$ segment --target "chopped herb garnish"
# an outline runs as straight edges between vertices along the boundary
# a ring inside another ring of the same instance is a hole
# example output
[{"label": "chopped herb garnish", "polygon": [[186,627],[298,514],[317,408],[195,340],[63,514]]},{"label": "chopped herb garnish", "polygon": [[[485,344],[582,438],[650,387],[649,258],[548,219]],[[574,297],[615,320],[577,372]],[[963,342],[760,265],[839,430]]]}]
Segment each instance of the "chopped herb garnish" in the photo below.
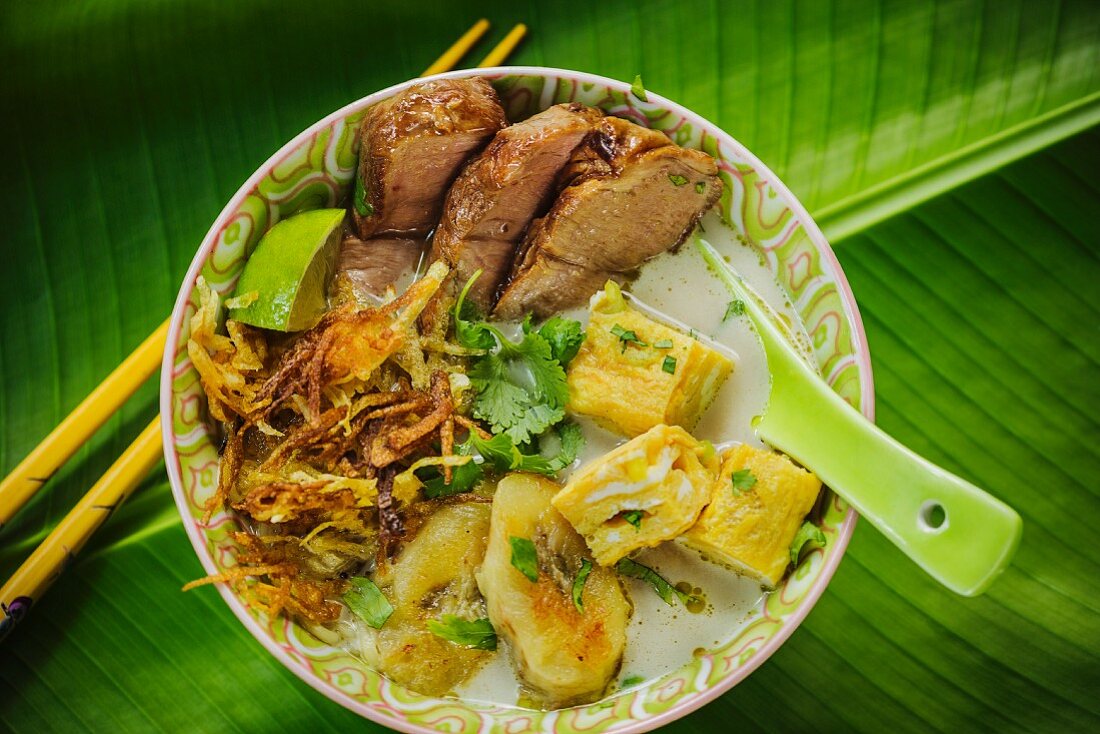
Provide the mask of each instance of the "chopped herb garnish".
[{"label": "chopped herb garnish", "polygon": [[666,356],[662,363],[662,370],[669,374],[674,374],[676,369],[677,362],[676,358],[670,356]]},{"label": "chopped herb garnish", "polygon": [[558,361],[564,369],[576,355],[585,337],[580,322],[570,319],[554,316],[543,324],[538,330],[538,334],[546,340],[550,347],[552,357]]},{"label": "chopped herb garnish", "polygon": [[677,187],[682,186],[688,183],[690,181],[685,177],[678,174],[669,174],[668,177],[671,182]]},{"label": "chopped herb garnish", "polygon": [[634,561],[628,558],[623,558],[616,563],[616,570],[622,575],[642,580],[650,584],[659,596],[669,605],[673,605],[676,597],[685,605],[697,598],[677,589],[652,569]]},{"label": "chopped herb garnish", "polygon": [[653,346],[658,349],[671,349],[674,345],[672,340],[667,339],[654,342]]},{"label": "chopped herb garnish", "polygon": [[438,620],[428,620],[427,625],[430,632],[439,637],[466,647],[491,651],[497,649],[497,636],[489,620],[484,618],[475,620],[466,620],[451,614],[445,614]]},{"label": "chopped herb garnish", "polygon": [[364,577],[354,577],[349,580],[350,589],[342,595],[343,601],[352,612],[373,628],[380,629],[392,614],[394,609],[380,589],[371,581]]},{"label": "chopped herb garnish", "polygon": [[613,335],[619,338],[622,345],[623,353],[629,343],[633,343],[639,347],[647,347],[647,343],[639,339],[634,331],[625,329],[620,324],[615,324],[610,330]]},{"label": "chopped herb garnish", "polygon": [[456,341],[462,346],[469,349],[482,350],[488,350],[494,347],[496,343],[496,339],[489,326],[479,321],[474,304],[466,302],[467,294],[474,283],[483,272],[479,269],[467,281],[459,295],[454,308],[454,325]]},{"label": "chopped herb garnish", "polygon": [[643,84],[642,78],[640,74],[637,74],[631,86],[631,92],[635,97],[644,102],[648,102],[647,94]]},{"label": "chopped herb garnish", "polygon": [[746,468],[735,471],[731,476],[731,483],[734,494],[739,495],[752,489],[757,480],[751,470]]},{"label": "chopped herb garnish", "polygon": [[625,678],[621,681],[621,688],[627,688],[644,682],[645,678],[641,676],[636,675],[632,675]]},{"label": "chopped herb garnish", "polygon": [[635,527],[635,528],[640,530],[641,522],[645,514],[642,510],[633,510],[621,513],[621,517],[627,522]]},{"label": "chopped herb garnish", "polygon": [[[478,270],[463,289],[454,310],[456,340],[464,347],[481,350],[495,350],[476,358],[467,375],[477,393],[473,403],[473,416],[489,423],[494,434],[506,433],[516,444],[524,444],[564,418],[568,392],[565,373],[561,363],[554,357],[551,345],[542,334],[525,329],[520,342],[511,342],[497,328],[486,322],[472,320],[465,306],[465,298],[473,281],[481,274]],[[527,372],[529,379],[523,379],[517,374]]]},{"label": "chopped herb garnish", "polygon": [[794,537],[790,546],[790,556],[792,564],[797,565],[800,554],[806,543],[813,543],[819,546],[824,547],[827,541],[825,534],[820,528],[806,520]]},{"label": "chopped herb garnish", "polygon": [[582,559],[581,564],[573,583],[572,590],[572,598],[575,606],[579,613],[584,614],[582,594],[587,579],[592,569],[592,563],[587,559]]},{"label": "chopped herb garnish", "polygon": [[701,194],[705,193],[706,189],[706,183],[701,181],[695,184],[695,189],[696,193]]},{"label": "chopped herb garnish", "polygon": [[373,215],[374,211],[373,207],[367,200],[367,192],[361,176],[357,171],[355,178],[355,183],[353,195],[353,205],[357,213],[361,216],[365,217]]},{"label": "chopped herb garnish", "polygon": [[485,476],[481,465],[472,460],[464,464],[452,468],[450,483],[445,482],[443,473],[436,467],[431,467],[420,470],[426,472],[430,469],[432,473],[423,478],[425,496],[429,499],[452,496],[470,491]]},{"label": "chopped herb garnish", "polygon": [[510,535],[509,541],[512,549],[511,564],[533,583],[538,582],[538,562],[536,548],[531,540]]},{"label": "chopped herb garnish", "polygon": [[558,454],[550,457],[540,454],[524,454],[508,435],[500,434],[484,440],[474,432],[467,441],[458,448],[462,453],[468,447],[476,451],[499,471],[522,471],[553,476],[575,461],[578,453],[584,444],[583,433],[577,424],[565,421],[554,428],[560,443]]},{"label": "chopped herb garnish", "polygon": [[744,301],[738,299],[729,302],[728,306],[722,319],[723,322],[734,316],[744,315],[746,307]]}]

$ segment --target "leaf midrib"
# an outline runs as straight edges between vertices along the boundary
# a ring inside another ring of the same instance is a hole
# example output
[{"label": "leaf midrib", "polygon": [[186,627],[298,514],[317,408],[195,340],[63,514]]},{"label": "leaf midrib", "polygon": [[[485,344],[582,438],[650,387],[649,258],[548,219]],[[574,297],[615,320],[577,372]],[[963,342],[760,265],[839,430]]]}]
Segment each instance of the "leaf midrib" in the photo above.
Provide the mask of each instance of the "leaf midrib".
[{"label": "leaf midrib", "polygon": [[854,194],[822,207],[812,214],[829,241],[834,244],[1000,168],[1100,124],[1100,91],[1023,122],[946,154]]}]

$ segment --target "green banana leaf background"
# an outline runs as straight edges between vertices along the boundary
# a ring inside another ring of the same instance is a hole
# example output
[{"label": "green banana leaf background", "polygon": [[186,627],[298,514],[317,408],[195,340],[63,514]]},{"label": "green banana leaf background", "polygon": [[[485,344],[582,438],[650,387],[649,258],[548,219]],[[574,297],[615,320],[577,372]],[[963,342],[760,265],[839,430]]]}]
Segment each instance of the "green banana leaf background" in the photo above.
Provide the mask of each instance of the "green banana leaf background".
[{"label": "green banana leaf background", "polygon": [[[650,88],[712,119],[748,146],[789,184],[830,235],[862,310],[874,360],[879,424],[906,444],[1014,505],[1026,521],[1017,560],[984,597],[964,600],[938,587],[864,522],[827,592],[789,642],[745,682],[668,731],[1100,731],[1100,41],[1100,3],[1009,0],[653,1],[266,2],[71,0],[6,3],[0,10],[0,468],[6,473],[168,314],[184,271],[209,224],[245,178],[282,143],[326,113],[376,89],[415,76],[479,16],[495,23],[468,63],[473,63],[516,22],[527,22],[532,34],[509,62],[573,68],[627,80],[640,72]],[[0,728],[16,731],[381,731],[316,693],[271,658],[235,619],[211,587],[181,594],[180,585],[203,574],[177,516],[162,467],[91,541],[48,594],[0,647]],[[0,534],[0,571],[6,578],[158,410],[150,381]]]}]

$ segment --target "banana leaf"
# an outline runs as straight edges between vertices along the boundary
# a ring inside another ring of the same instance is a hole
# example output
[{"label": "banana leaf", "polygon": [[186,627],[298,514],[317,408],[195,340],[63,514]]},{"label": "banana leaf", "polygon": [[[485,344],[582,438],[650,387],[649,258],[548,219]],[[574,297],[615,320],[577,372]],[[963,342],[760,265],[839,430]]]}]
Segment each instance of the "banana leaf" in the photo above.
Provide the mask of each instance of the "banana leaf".
[{"label": "banana leaf", "polygon": [[[1025,518],[1024,540],[1014,564],[984,598],[960,599],[937,587],[869,526],[859,526],[840,571],[808,619],[772,659],[732,692],[668,728],[672,731],[1099,730],[1100,718],[1100,546],[1091,537],[1100,523],[1099,379],[1100,224],[1095,216],[1100,150],[1100,6],[1093,2],[842,1],[826,2],[594,2],[221,3],[208,0],[11,3],[0,10],[0,160],[0,212],[5,260],[0,285],[0,471],[8,471],[165,316],[202,233],[235,189],[277,147],[320,116],[368,92],[415,75],[479,16],[496,24],[474,59],[516,22],[527,22],[533,33],[510,62],[577,68],[626,80],[641,72],[647,86],[718,122],[776,170],[826,226],[860,304],[874,357],[880,425],[913,448],[1012,503]],[[261,648],[210,588],[180,594],[181,584],[202,575],[159,469],[103,529],[0,648],[0,728],[16,730],[379,730],[306,687]],[[10,573],[155,413],[155,386],[150,382],[0,534],[0,573]]]}]

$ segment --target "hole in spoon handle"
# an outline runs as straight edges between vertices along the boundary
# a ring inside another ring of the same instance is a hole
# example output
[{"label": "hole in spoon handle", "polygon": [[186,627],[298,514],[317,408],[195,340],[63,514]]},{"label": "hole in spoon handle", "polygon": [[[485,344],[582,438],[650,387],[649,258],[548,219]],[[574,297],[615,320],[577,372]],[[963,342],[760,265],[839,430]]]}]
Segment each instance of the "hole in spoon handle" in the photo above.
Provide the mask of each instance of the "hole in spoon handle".
[{"label": "hole in spoon handle", "polygon": [[918,524],[921,529],[929,533],[939,533],[944,531],[948,528],[949,520],[947,512],[942,503],[937,500],[931,499],[925,501],[921,506],[918,516]]}]

